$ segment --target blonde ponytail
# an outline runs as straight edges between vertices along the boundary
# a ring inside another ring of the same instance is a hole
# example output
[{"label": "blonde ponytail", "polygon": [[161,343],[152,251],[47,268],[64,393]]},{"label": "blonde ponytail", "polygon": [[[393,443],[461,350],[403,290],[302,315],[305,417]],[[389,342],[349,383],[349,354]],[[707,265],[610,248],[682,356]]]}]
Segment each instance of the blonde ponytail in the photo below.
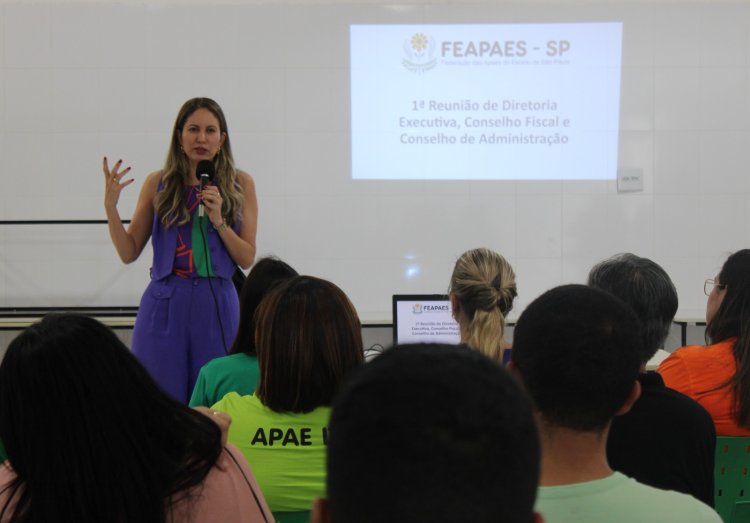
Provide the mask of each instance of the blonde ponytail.
[{"label": "blonde ponytail", "polygon": [[463,329],[466,334],[464,341],[473,348],[497,361],[502,361],[505,318],[512,308],[516,292],[515,274],[509,263],[499,254],[489,249],[480,248],[465,252],[457,261],[451,278],[450,293],[456,297],[468,323]]}]

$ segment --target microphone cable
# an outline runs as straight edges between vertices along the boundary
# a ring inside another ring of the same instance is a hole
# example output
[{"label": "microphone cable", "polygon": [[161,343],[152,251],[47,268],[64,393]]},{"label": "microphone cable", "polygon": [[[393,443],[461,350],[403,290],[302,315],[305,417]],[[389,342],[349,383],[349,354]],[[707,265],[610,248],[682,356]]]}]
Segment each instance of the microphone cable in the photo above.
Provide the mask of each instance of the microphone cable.
[{"label": "microphone cable", "polygon": [[[212,284],[212,270],[210,265],[208,243],[207,245],[206,231],[204,228],[203,216],[199,214],[198,218],[199,222],[199,227],[203,244],[204,254],[204,259],[208,283],[213,300],[217,319],[218,319],[224,352],[228,355],[229,353],[225,337],[224,328],[219,308],[218,300]],[[199,206],[204,204],[200,201]]]}]

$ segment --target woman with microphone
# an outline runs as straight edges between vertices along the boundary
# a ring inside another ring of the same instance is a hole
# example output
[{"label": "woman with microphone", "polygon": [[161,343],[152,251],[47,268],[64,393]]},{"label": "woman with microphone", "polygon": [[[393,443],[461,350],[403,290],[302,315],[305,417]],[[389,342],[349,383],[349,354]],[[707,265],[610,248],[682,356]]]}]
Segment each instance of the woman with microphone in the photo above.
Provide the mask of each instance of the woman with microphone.
[{"label": "woman with microphone", "polygon": [[219,105],[209,98],[193,98],[184,103],[176,118],[164,167],[148,175],[144,182],[129,226],[124,228],[117,207],[121,191],[135,180],[127,177],[131,169],[120,160],[112,164],[104,157],[105,196],[104,203],[111,239],[119,256],[125,264],[137,260],[150,237],[153,249],[151,280],[141,300],[133,333],[132,350],[164,390],[180,401],[187,403],[200,367],[213,358],[225,355],[235,336],[239,319],[238,296],[231,278],[238,265],[246,270],[252,265],[256,254],[257,204],[254,183],[251,176],[235,167],[225,117]]}]

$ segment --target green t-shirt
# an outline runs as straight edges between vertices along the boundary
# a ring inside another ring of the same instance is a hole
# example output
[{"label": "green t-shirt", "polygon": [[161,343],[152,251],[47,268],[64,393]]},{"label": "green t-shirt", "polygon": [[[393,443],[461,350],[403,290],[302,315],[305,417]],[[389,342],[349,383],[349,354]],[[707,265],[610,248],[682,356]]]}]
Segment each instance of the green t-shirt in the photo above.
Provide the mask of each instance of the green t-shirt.
[{"label": "green t-shirt", "polygon": [[320,407],[309,413],[277,413],[265,407],[255,394],[242,396],[233,392],[227,394],[211,408],[230,414],[232,419],[228,435],[229,442],[238,447],[247,459],[271,510],[275,512],[309,510],[314,499],[325,496],[325,462],[327,438],[327,427],[330,415],[330,407]]},{"label": "green t-shirt", "polygon": [[639,523],[643,522],[658,523],[722,523],[720,517],[713,509],[689,495],[672,491],[662,490],[642,484],[616,471],[615,473],[604,479],[561,486],[539,487],[536,508],[544,517],[545,523]]},{"label": "green t-shirt", "polygon": [[201,369],[197,378],[189,403],[190,407],[201,406],[211,406],[230,392],[236,392],[242,395],[252,394],[256,389],[259,379],[259,371],[257,357],[244,353],[239,353],[214,359],[205,364]]}]

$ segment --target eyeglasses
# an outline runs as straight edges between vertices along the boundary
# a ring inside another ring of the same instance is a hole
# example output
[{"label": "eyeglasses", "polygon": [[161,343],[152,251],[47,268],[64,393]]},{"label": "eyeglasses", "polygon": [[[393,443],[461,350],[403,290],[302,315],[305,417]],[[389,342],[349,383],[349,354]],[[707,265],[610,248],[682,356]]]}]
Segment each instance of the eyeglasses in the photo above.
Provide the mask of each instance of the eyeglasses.
[{"label": "eyeglasses", "polygon": [[704,295],[709,296],[715,286],[717,288],[720,290],[726,289],[726,284],[722,284],[718,283],[713,279],[706,279],[704,283]]}]

